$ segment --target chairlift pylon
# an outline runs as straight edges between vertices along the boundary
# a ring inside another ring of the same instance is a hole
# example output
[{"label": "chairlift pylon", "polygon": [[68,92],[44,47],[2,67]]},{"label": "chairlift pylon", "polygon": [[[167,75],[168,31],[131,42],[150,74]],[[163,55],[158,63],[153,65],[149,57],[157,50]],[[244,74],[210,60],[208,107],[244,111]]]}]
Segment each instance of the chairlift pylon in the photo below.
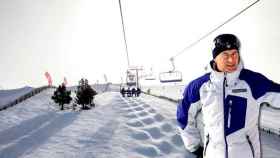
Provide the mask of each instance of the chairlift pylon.
[{"label": "chairlift pylon", "polygon": [[159,79],[161,83],[177,82],[182,82],[182,72],[178,71],[175,71],[174,57],[173,59],[173,57],[171,58],[170,59],[172,66],[172,70],[165,72],[161,72],[159,75]]},{"label": "chairlift pylon", "polygon": [[129,86],[136,86],[136,75],[131,72],[132,71],[127,70],[126,79],[126,84]]}]

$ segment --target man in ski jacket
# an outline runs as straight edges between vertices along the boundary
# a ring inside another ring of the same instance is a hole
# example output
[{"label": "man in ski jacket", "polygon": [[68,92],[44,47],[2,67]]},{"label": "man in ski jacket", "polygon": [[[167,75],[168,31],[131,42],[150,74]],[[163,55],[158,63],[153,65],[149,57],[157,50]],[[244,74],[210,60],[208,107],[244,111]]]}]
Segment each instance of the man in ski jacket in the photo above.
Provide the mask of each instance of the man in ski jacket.
[{"label": "man in ski jacket", "polygon": [[[204,75],[196,79],[189,83],[184,92],[183,97],[177,108],[177,120],[179,124],[180,133],[186,149],[199,157],[208,158],[261,158],[261,151],[259,129],[259,112],[261,103],[266,102],[273,106],[280,106],[280,85],[273,82],[261,74],[244,68],[240,55],[240,41],[235,35],[229,34],[221,34],[214,39],[214,47],[212,51],[213,59],[210,63],[211,68],[211,72]],[[199,111],[202,112],[204,127],[204,143],[201,138],[199,130],[197,127],[196,117]],[[203,148],[199,146],[203,143]]]}]

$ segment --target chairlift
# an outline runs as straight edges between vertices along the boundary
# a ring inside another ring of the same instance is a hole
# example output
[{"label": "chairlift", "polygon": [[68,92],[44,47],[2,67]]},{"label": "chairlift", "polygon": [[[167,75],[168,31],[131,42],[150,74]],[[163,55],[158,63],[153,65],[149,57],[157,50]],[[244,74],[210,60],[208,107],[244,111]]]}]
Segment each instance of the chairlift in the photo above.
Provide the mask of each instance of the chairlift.
[{"label": "chairlift", "polygon": [[156,77],[155,77],[152,69],[151,67],[150,72],[149,74],[145,76],[145,80],[156,80]]},{"label": "chairlift", "polygon": [[126,82],[127,85],[130,86],[136,86],[136,75],[129,71],[127,71]]},{"label": "chairlift", "polygon": [[182,80],[182,73],[179,71],[169,71],[167,72],[163,72],[159,74],[159,78],[160,82],[164,83],[171,82],[181,82]]},{"label": "chairlift", "polygon": [[174,58],[170,58],[170,60],[172,64],[173,69],[170,71],[165,72],[161,72],[159,75],[159,79],[161,83],[178,82],[182,82],[183,78],[182,80],[182,72],[178,71],[175,71],[175,69]]}]

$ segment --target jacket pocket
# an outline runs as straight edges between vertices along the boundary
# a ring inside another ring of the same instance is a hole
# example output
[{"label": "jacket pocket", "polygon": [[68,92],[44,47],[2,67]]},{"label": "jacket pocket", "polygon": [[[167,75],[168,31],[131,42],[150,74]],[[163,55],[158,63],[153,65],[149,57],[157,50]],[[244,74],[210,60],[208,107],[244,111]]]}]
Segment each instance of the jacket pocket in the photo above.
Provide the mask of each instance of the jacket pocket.
[{"label": "jacket pocket", "polygon": [[254,153],[254,148],[251,141],[249,136],[247,135],[246,134],[246,138],[247,140],[249,145],[252,152],[253,157],[255,157],[254,155],[255,151]]},{"label": "jacket pocket", "polygon": [[206,156],[206,152],[209,142],[209,134],[207,134],[206,139],[206,143],[204,149],[204,153],[203,151],[204,158]]}]

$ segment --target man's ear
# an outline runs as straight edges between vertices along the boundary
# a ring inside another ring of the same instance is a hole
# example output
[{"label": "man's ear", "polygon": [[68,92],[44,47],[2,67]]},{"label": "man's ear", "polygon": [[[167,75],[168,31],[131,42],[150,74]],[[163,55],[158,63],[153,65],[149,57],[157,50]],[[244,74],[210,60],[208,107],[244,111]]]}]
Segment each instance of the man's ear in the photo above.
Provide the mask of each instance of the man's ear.
[{"label": "man's ear", "polygon": [[214,59],[210,61],[210,66],[211,64],[212,69],[218,72],[221,72],[218,68],[216,63]]},{"label": "man's ear", "polygon": [[216,63],[214,60],[214,59],[210,61],[210,66],[213,68],[211,69],[215,69]]}]

